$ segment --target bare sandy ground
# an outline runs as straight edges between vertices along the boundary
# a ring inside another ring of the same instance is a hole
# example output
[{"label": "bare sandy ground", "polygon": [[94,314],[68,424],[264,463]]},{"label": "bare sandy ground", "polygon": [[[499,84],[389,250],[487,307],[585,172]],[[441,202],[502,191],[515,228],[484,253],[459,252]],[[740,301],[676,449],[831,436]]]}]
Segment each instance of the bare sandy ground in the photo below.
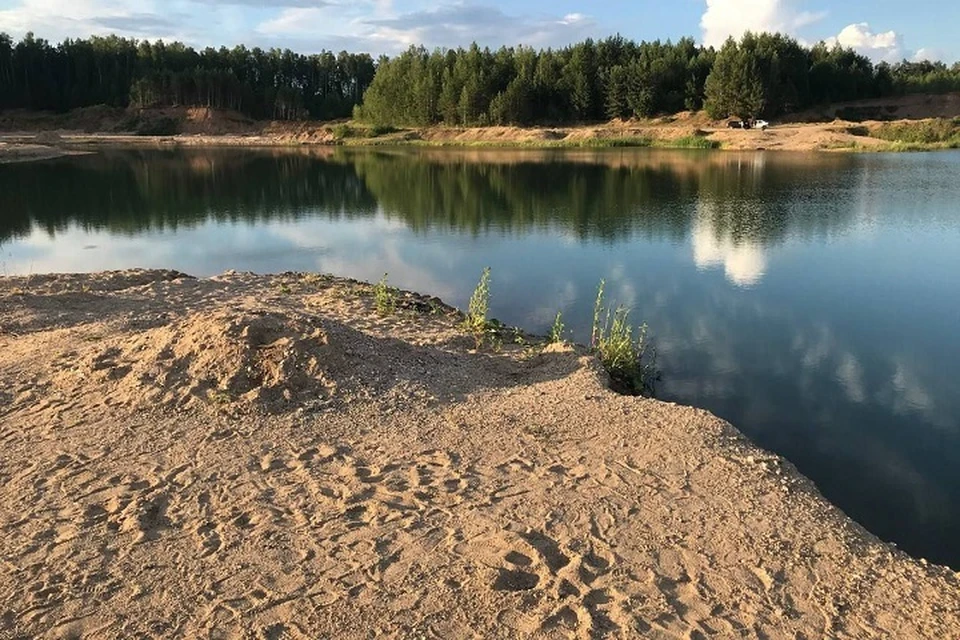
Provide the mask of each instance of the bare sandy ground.
[{"label": "bare sandy ground", "polygon": [[501,352],[471,350],[454,313],[437,300],[405,293],[395,316],[378,317],[367,285],[320,276],[231,274],[199,281],[170,271],[0,279],[0,638],[480,638],[952,638],[960,636],[960,580],[951,570],[916,561],[870,535],[825,501],[790,464],[749,444],[734,428],[702,410],[614,395],[591,357],[576,348],[506,344]]},{"label": "bare sandy ground", "polygon": [[[204,108],[172,108],[129,111],[101,106],[79,109],[63,115],[10,110],[0,115],[0,159],[41,159],[77,146],[118,145],[250,146],[291,145],[403,145],[539,147],[603,144],[616,139],[645,138],[665,147],[697,137],[719,144],[722,149],[811,151],[830,150],[880,150],[892,147],[888,142],[866,135],[883,124],[869,117],[907,121],[960,117],[960,94],[910,96],[834,104],[791,115],[765,131],[729,129],[724,121],[713,121],[703,112],[684,112],[671,116],[644,120],[616,121],[592,125],[545,127],[454,127],[436,126],[395,130],[376,135],[365,125],[351,122],[280,121],[256,122],[234,112]],[[128,130],[133,122],[175,120],[181,133],[173,136],[139,136]],[[860,114],[864,121],[852,122],[841,119]],[[37,145],[47,145],[51,149],[29,150]]]}]

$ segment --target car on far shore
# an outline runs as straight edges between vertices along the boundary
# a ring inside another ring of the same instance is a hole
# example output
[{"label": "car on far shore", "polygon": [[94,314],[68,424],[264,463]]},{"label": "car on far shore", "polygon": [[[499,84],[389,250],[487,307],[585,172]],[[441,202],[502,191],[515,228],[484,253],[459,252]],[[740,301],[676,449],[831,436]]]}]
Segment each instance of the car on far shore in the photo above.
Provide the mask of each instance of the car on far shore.
[{"label": "car on far shore", "polygon": [[732,120],[727,122],[728,128],[755,129],[765,130],[770,126],[769,122],[762,120],[755,120],[750,119],[746,120]]}]

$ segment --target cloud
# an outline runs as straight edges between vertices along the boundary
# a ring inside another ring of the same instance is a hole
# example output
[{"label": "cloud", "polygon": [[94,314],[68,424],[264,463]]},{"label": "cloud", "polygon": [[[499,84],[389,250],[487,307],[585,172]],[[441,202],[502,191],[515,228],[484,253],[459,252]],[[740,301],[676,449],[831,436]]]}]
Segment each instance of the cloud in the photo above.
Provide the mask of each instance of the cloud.
[{"label": "cloud", "polygon": [[843,47],[853,49],[859,53],[872,59],[893,62],[900,59],[904,56],[900,35],[893,31],[874,33],[866,22],[847,25],[836,37],[827,38],[824,42],[831,47],[837,44]]},{"label": "cloud", "polygon": [[928,48],[924,47],[917,50],[912,59],[914,62],[933,61],[943,60],[946,58],[946,54],[942,50],[935,48]]},{"label": "cloud", "polygon": [[331,3],[324,0],[190,0],[197,4],[247,6],[261,8],[315,8],[329,5]]},{"label": "cloud", "polygon": [[729,36],[738,38],[747,31],[758,32],[777,32],[795,35],[797,30],[820,21],[826,16],[826,12],[799,11],[791,0],[706,0],[706,10],[701,18],[700,26],[703,34],[703,43],[708,46],[720,47]]},{"label": "cloud", "polygon": [[369,4],[364,12],[343,5],[285,9],[276,16],[260,24],[256,30],[261,36],[271,38],[291,38],[307,48],[330,47],[334,45],[343,45],[370,50],[376,53],[396,53],[414,44],[422,44],[428,47],[459,47],[474,41],[483,46],[515,45],[520,44],[538,47],[561,46],[600,34],[598,26],[591,17],[581,13],[569,13],[562,15],[514,15],[489,5],[467,2],[446,3],[433,8],[394,14],[390,2],[374,2],[378,15],[370,16]]},{"label": "cloud", "polygon": [[159,7],[154,0],[23,0],[12,8],[0,11],[0,29],[18,37],[32,30],[36,35],[55,42],[70,37],[86,37],[90,35],[105,35],[113,33],[125,36],[172,39],[182,38],[186,33],[185,29],[190,20],[189,13],[182,11],[183,3],[166,3]]},{"label": "cloud", "polygon": [[167,17],[163,17],[153,14],[131,14],[122,16],[103,16],[94,18],[94,22],[112,31],[130,34],[140,34],[148,38],[157,33],[174,33],[177,28],[177,22]]}]

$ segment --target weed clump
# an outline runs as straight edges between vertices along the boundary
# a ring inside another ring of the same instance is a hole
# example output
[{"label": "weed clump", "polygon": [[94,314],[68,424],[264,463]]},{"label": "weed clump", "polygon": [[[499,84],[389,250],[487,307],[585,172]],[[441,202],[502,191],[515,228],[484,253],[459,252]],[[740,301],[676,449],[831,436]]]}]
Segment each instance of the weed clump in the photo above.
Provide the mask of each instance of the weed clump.
[{"label": "weed clump", "polygon": [[562,320],[562,313],[558,311],[551,329],[549,337],[549,344],[561,344],[565,342],[563,335],[564,334],[565,326]]},{"label": "weed clump", "polygon": [[385,273],[383,277],[374,287],[374,298],[377,311],[381,317],[389,316],[394,314],[397,306],[396,297],[396,291],[387,284],[388,274]]},{"label": "weed clump", "polygon": [[647,325],[641,325],[635,329],[629,322],[629,309],[621,304],[614,308],[608,307],[604,299],[605,282],[601,279],[594,308],[594,315],[591,336],[591,349],[598,357],[611,378],[611,385],[615,391],[630,395],[653,395],[655,382],[659,379],[659,373],[656,367],[656,354],[647,341]]},{"label": "weed clump", "polygon": [[466,331],[473,335],[478,350],[483,344],[487,333],[489,323],[488,318],[490,290],[490,279],[491,271],[490,267],[485,267],[482,272],[481,277],[469,301],[467,314],[462,325]]}]

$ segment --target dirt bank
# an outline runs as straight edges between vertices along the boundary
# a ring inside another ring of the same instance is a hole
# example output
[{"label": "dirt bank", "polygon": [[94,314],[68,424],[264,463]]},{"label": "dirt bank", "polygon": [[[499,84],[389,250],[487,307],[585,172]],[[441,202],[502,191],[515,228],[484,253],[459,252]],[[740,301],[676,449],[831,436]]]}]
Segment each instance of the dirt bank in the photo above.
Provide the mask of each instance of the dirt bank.
[{"label": "dirt bank", "polygon": [[578,349],[505,345],[502,352],[472,351],[451,310],[435,299],[405,294],[394,316],[377,316],[369,286],[320,276],[231,274],[199,281],[172,271],[0,278],[0,637],[500,638],[545,637],[947,638],[960,633],[960,579],[950,570],[922,563],[875,539],[826,502],[791,465],[749,444],[733,427],[702,411],[608,392],[593,360]]},{"label": "dirt bank", "polygon": [[[243,146],[290,145],[372,145],[564,147],[643,146],[713,148],[741,150],[872,150],[903,149],[894,141],[878,139],[874,134],[887,121],[911,122],[960,116],[960,93],[937,96],[911,96],[833,105],[787,117],[765,131],[730,129],[701,112],[686,112],[667,117],[567,127],[472,127],[376,128],[353,122],[256,122],[234,112],[200,108],[129,110],[93,107],[65,114],[46,114],[11,110],[0,115],[0,139],[0,158],[13,156],[15,146],[46,144],[44,137],[57,137],[56,149],[103,145],[220,145]],[[21,151],[19,160],[30,155]]]}]

